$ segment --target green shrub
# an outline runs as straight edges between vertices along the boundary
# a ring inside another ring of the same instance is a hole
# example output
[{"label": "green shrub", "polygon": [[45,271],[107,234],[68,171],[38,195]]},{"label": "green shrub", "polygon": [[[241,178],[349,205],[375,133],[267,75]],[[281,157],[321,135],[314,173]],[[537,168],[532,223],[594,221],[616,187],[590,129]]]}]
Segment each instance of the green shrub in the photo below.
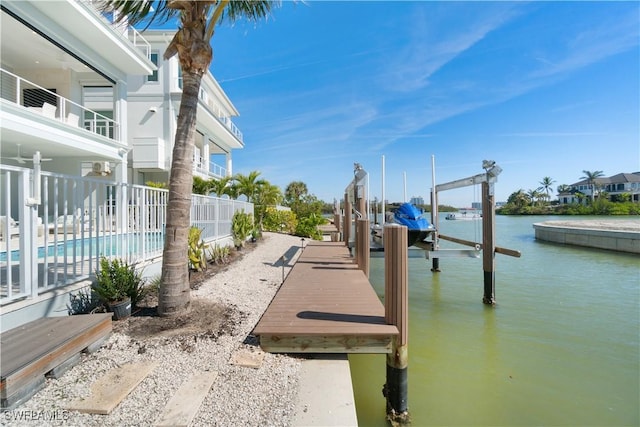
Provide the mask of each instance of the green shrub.
[{"label": "green shrub", "polygon": [[315,240],[322,240],[322,234],[318,228],[319,225],[326,223],[326,219],[319,215],[314,214],[310,214],[308,217],[302,218],[299,221],[294,233],[296,236],[305,237],[311,238]]},{"label": "green shrub", "polygon": [[205,249],[209,247],[201,239],[201,232],[203,231],[193,225],[189,230],[188,243],[188,257],[189,263],[192,269],[199,271],[206,269],[206,260]]},{"label": "green shrub", "polygon": [[254,228],[254,222],[252,214],[248,214],[243,211],[237,211],[234,215],[232,219],[232,234],[235,246],[239,248],[244,246],[244,244]]},{"label": "green shrub", "polygon": [[115,258],[113,259],[102,257],[100,260],[100,268],[96,273],[96,282],[93,287],[94,292],[107,304],[126,300],[126,298],[130,298],[133,306],[143,297],[144,289],[144,281],[142,278],[141,273],[137,271],[133,265],[129,265],[125,260]]},{"label": "green shrub", "polygon": [[218,265],[223,265],[229,263],[230,251],[230,246],[219,246],[217,245],[210,250],[210,255],[212,262]]},{"label": "green shrub", "polygon": [[263,230],[266,231],[291,234],[295,232],[298,221],[294,212],[287,210],[278,210],[273,207],[268,207],[263,218]]}]

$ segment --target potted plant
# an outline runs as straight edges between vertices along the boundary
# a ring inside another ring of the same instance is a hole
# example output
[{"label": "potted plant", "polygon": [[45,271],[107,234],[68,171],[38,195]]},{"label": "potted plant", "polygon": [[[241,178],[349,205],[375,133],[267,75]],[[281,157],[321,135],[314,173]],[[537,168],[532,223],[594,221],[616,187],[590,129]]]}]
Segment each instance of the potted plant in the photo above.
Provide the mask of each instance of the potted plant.
[{"label": "potted plant", "polygon": [[142,295],[143,281],[140,272],[136,271],[134,266],[129,264],[124,260],[115,258],[113,259],[102,257],[100,261],[100,268],[96,273],[96,281],[93,287],[94,291],[106,305],[108,309],[114,313],[114,320],[122,319],[131,315],[131,310],[132,304],[135,304]]}]

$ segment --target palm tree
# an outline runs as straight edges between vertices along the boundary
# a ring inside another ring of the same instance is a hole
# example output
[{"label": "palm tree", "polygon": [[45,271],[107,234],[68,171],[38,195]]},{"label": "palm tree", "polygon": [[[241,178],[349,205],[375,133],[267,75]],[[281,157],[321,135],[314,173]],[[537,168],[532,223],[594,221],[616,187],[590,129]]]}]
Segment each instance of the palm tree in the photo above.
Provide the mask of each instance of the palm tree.
[{"label": "palm tree", "polygon": [[221,197],[226,194],[229,194],[228,190],[229,184],[232,180],[232,177],[226,176],[215,181],[214,179],[209,189],[219,197]]},{"label": "palm tree", "polygon": [[202,178],[197,176],[193,176],[192,192],[193,194],[206,195],[211,191],[211,181]]},{"label": "palm tree", "polygon": [[247,202],[253,202],[258,191],[259,186],[263,185],[267,183],[265,180],[259,180],[257,179],[260,174],[260,171],[252,171],[246,176],[241,174],[237,174],[234,178],[236,182],[238,194],[247,196]]},{"label": "palm tree", "polygon": [[285,201],[289,207],[296,203],[300,201],[302,197],[308,193],[307,185],[303,182],[299,181],[294,181],[289,183],[285,190]]},{"label": "palm tree", "polygon": [[545,176],[542,181],[538,182],[541,184],[540,190],[546,191],[545,192],[548,200],[549,198],[550,200],[550,192],[552,188],[553,184],[557,181],[553,180],[551,177]]},{"label": "palm tree", "polygon": [[271,184],[267,181],[262,181],[258,186],[254,200],[255,209],[254,210],[256,220],[261,230],[263,220],[267,207],[276,205],[281,202],[283,197],[280,188],[276,185]]},{"label": "palm tree", "polygon": [[527,195],[531,201],[531,204],[535,206],[537,201],[540,199],[542,193],[536,189],[531,189],[527,191]]},{"label": "palm tree", "polygon": [[519,189],[519,190],[515,192],[510,195],[507,202],[514,205],[519,208],[521,208],[527,205],[530,201],[529,197],[527,195],[524,190],[525,189]]},{"label": "palm tree", "polygon": [[603,171],[592,171],[582,170],[583,174],[585,174],[580,178],[582,179],[586,179],[591,189],[591,193],[590,197],[591,199],[591,203],[593,204],[595,197],[595,187],[596,179],[600,177],[605,176],[604,175]]},{"label": "palm tree", "polygon": [[183,77],[182,95],[178,114],[169,183],[168,204],[158,311],[162,316],[179,314],[187,310],[190,304],[190,290],[186,257],[190,224],[190,213],[194,140],[199,91],[202,78],[210,66],[213,56],[211,41],[216,25],[226,20],[233,22],[243,17],[252,21],[268,16],[274,6],[279,5],[279,0],[218,0],[206,1],[184,0],[160,1],[136,0],[105,0],[102,7],[107,11],[118,11],[117,22],[127,21],[130,26],[145,22],[147,26],[165,22],[178,18],[177,29],[164,54],[165,59],[178,55]]}]

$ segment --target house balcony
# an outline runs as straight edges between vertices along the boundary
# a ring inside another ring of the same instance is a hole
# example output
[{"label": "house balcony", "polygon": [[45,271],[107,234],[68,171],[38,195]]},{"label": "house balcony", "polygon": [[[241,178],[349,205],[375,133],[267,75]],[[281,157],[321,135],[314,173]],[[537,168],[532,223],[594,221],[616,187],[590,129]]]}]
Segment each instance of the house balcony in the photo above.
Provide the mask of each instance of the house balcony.
[{"label": "house balcony", "polygon": [[195,155],[194,156],[193,169],[194,175],[202,177],[204,179],[209,179],[211,178],[220,179],[226,176],[227,172],[225,168],[211,161],[207,162],[205,158]]},{"label": "house balcony", "polygon": [[[68,154],[73,156],[93,154],[98,158],[113,158],[118,149],[126,148],[126,143],[121,141],[119,122],[57,94],[55,88],[48,89],[4,69],[0,69],[0,77],[2,84],[0,101],[2,106],[0,116],[2,124],[0,136],[4,142],[14,142],[30,147],[30,151],[39,150],[44,157],[58,156]],[[3,157],[7,154],[3,149]]]},{"label": "house balcony", "polygon": [[[141,51],[146,58],[150,58],[151,50],[151,45],[136,29],[128,25],[121,23],[116,25],[117,14],[112,12],[101,12],[102,17],[118,32],[128,39],[137,49]],[[104,3],[104,0],[77,0],[79,3],[83,3],[100,12],[101,8]]]},{"label": "house balcony", "polygon": [[[215,96],[209,94],[205,88],[201,87],[199,93],[198,114],[197,112],[198,122],[206,128],[210,130],[211,134],[216,135],[220,142],[230,149],[239,149],[244,148],[243,135],[237,126],[232,121],[230,116],[218,102],[216,102]],[[180,76],[177,81],[177,91],[182,92],[182,79]]]}]

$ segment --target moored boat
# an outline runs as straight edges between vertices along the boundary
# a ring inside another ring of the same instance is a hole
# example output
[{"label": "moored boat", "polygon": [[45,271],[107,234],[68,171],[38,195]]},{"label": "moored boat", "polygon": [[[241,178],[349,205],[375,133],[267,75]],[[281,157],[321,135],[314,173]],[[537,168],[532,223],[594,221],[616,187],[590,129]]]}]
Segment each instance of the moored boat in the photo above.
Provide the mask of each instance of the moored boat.
[{"label": "moored boat", "polygon": [[482,214],[474,210],[462,210],[455,213],[448,213],[445,217],[446,220],[475,220],[482,219]]},{"label": "moored boat", "polygon": [[[424,240],[431,233],[435,230],[434,226],[423,216],[423,211],[412,204],[408,203],[403,203],[393,214],[388,216],[388,222],[393,222],[408,227],[407,245],[411,246],[420,241]],[[373,241],[378,245],[383,246],[383,227],[375,223],[371,230]]]}]

